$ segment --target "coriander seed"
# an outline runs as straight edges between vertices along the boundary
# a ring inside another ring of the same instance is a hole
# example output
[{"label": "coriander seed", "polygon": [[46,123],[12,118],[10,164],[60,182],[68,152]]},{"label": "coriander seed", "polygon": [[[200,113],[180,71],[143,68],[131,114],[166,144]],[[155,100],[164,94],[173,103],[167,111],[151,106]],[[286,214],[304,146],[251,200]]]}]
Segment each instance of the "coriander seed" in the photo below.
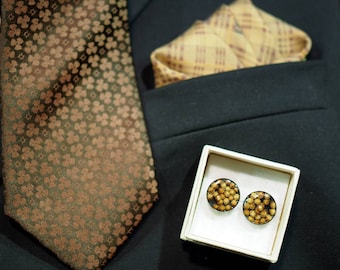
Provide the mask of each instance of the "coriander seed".
[{"label": "coriander seed", "polygon": [[222,212],[226,211],[230,211],[232,209],[237,206],[240,198],[240,194],[239,189],[236,183],[230,179],[224,178],[219,178],[210,184],[207,190],[207,199],[211,207],[217,210]]},{"label": "coriander seed", "polygon": [[255,224],[259,224],[259,225],[268,223],[272,220],[276,213],[276,203],[273,197],[269,193],[262,191],[253,192],[247,196],[243,204],[243,212],[248,221]]}]

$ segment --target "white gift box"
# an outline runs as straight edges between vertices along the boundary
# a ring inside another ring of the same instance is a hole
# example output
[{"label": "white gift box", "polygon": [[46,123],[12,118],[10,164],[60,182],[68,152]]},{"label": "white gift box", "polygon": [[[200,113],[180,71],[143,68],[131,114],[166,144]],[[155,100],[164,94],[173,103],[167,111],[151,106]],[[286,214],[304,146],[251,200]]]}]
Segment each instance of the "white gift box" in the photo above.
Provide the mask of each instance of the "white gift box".
[{"label": "white gift box", "polygon": [[[232,151],[209,145],[205,145],[202,152],[180,236],[182,240],[189,241],[241,254],[273,263],[277,262],[282,244],[298,182],[300,170],[291,166]],[[272,195],[276,203],[276,214],[270,222],[260,225],[249,222],[243,213],[243,203],[246,197],[254,191],[264,191]],[[238,185],[240,192],[240,200],[236,207],[229,211],[223,212],[213,209],[206,198],[208,186],[218,178],[227,178],[232,180]]]}]

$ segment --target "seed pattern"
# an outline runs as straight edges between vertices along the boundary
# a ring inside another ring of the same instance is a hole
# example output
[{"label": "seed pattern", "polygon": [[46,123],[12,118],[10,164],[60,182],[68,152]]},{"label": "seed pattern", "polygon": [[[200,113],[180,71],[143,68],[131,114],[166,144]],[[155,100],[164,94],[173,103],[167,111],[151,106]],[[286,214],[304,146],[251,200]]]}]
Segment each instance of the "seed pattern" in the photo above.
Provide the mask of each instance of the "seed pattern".
[{"label": "seed pattern", "polygon": [[240,198],[240,194],[239,189],[236,183],[229,179],[224,178],[220,178],[211,183],[207,191],[207,198],[210,205],[215,209],[219,211],[229,211],[235,207],[238,203]]},{"label": "seed pattern", "polygon": [[255,224],[266,224],[272,220],[276,213],[276,203],[271,195],[263,191],[256,191],[248,195],[243,205],[243,212],[248,221]]}]

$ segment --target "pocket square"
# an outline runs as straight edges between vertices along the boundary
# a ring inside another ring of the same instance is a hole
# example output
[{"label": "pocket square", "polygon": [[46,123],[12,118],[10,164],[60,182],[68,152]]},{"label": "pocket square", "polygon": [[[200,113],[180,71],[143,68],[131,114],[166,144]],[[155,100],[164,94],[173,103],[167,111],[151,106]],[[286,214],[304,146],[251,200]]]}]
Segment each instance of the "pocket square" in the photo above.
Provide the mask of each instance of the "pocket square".
[{"label": "pocket square", "polygon": [[309,36],[305,32],[258,8],[249,0],[238,0],[229,5],[224,4],[207,19],[203,21],[197,21],[187,30],[172,41],[158,48],[151,53],[151,61],[153,69],[156,88],[179,81],[201,76],[238,69],[263,65],[304,60],[311,49],[312,42]]}]

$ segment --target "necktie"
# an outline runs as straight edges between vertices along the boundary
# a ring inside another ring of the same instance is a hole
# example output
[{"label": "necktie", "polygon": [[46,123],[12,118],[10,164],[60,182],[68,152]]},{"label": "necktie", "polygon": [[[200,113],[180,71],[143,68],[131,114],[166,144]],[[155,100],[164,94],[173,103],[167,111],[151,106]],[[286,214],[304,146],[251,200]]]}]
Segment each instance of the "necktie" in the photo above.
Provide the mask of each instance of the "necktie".
[{"label": "necktie", "polygon": [[224,4],[218,9],[205,21],[197,21],[185,32],[170,42],[153,51],[151,55],[151,60],[154,72],[155,87],[160,87],[174,82],[211,74],[238,69],[270,64],[304,60],[311,47],[311,41],[308,35],[301,30],[263,11],[252,4],[250,0],[237,0],[228,6]]},{"label": "necktie", "polygon": [[73,269],[97,269],[105,265],[124,242],[157,200],[157,185],[153,164],[153,159],[144,121],[141,105],[134,77],[128,28],[126,0],[44,1],[15,1],[5,0],[2,4],[3,11],[2,32],[2,72],[1,76],[2,98],[2,127],[5,197],[5,213],[10,216]]}]

